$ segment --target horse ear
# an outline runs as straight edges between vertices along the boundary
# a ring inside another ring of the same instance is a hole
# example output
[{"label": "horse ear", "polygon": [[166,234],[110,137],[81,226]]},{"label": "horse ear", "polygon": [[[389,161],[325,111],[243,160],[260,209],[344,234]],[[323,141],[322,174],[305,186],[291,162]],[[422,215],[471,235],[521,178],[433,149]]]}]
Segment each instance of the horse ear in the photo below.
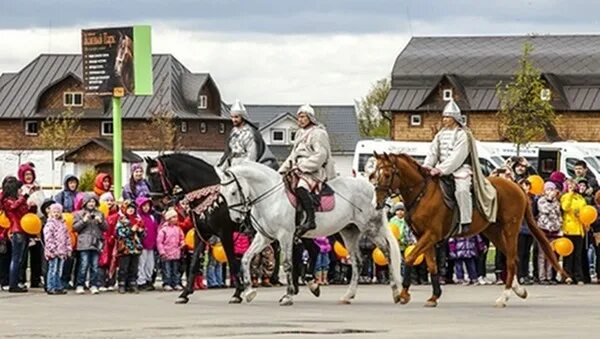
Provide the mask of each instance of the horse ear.
[{"label": "horse ear", "polygon": [[388,153],[386,152],[384,152],[383,155],[384,159],[387,159],[385,160],[391,161],[391,160]]},{"label": "horse ear", "polygon": [[375,150],[373,153],[375,158],[378,159],[380,158],[380,156]]},{"label": "horse ear", "polygon": [[151,157],[147,156],[144,158],[144,159],[147,164],[153,163],[154,161]]}]

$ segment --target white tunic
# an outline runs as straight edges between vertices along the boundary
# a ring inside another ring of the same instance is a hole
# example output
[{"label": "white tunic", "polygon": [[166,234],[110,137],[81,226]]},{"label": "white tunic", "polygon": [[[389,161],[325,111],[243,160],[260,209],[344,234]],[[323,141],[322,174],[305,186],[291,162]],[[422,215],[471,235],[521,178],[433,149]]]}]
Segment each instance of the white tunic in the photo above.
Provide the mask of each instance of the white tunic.
[{"label": "white tunic", "polygon": [[457,178],[468,176],[472,174],[470,165],[467,160],[469,153],[469,145],[467,133],[461,128],[450,129],[444,128],[438,132],[433,140],[428,154],[424,162],[424,166],[438,168],[442,173],[442,175],[448,175],[453,174]]}]

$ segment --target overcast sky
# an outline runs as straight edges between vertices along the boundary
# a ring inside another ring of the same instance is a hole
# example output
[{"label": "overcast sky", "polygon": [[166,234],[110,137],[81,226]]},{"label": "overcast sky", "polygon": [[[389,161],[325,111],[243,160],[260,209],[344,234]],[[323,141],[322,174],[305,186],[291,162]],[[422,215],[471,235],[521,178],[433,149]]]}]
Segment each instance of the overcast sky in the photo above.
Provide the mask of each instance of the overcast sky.
[{"label": "overcast sky", "polygon": [[85,28],[145,24],[153,26],[153,52],[158,53],[171,53],[192,71],[212,73],[227,103],[239,97],[244,103],[277,104],[310,102],[314,103],[349,104],[364,95],[375,81],[390,74],[394,60],[412,36],[438,35],[469,35],[597,33],[600,29],[600,2],[577,0],[505,0],[496,5],[490,1],[442,0],[300,0],[244,1],[222,0],[101,0],[0,0],[0,72],[16,72],[41,53],[80,53],[80,29]]}]

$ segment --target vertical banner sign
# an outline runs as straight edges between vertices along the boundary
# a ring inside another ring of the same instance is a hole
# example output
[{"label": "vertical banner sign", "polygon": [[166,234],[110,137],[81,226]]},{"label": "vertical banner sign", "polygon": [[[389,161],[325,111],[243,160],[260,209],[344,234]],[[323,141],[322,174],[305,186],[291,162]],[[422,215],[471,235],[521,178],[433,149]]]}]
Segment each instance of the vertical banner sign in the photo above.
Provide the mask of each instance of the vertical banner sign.
[{"label": "vertical banner sign", "polygon": [[153,95],[153,82],[150,26],[132,26],[134,27],[104,28],[82,30],[82,62],[84,86],[86,95],[103,96],[112,96],[113,132],[113,164],[114,194],[116,199],[121,198],[122,188],[122,136],[121,97],[128,95]]}]

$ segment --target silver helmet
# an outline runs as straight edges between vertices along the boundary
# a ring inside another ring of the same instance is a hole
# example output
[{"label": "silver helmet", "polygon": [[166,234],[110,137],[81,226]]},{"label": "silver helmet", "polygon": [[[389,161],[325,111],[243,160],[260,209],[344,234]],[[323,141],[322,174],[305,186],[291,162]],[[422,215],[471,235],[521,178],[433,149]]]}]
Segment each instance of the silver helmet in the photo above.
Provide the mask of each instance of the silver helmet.
[{"label": "silver helmet", "polygon": [[316,118],[315,112],[313,108],[313,107],[308,104],[303,104],[305,105],[300,106],[296,114],[297,115],[303,113],[307,115],[309,119],[313,124],[318,125],[319,123]]},{"label": "silver helmet", "polygon": [[249,117],[245,107],[238,98],[236,101],[231,107],[230,110],[230,115],[233,116],[240,116],[243,120],[248,121],[249,121]]},{"label": "silver helmet", "polygon": [[464,127],[463,121],[460,108],[459,107],[453,100],[450,100],[446,105],[443,110],[443,112],[442,116],[452,117],[459,125]]}]

